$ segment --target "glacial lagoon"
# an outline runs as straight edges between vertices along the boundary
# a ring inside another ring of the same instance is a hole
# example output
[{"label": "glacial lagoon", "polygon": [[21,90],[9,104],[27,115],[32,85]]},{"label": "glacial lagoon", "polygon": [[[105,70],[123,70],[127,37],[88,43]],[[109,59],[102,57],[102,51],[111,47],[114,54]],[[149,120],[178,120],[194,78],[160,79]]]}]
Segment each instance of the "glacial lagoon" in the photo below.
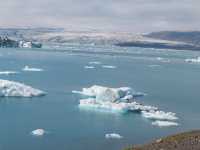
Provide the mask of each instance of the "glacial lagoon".
[{"label": "glacial lagoon", "polygon": [[[1,120],[0,131],[0,148],[4,150],[18,149],[23,150],[47,149],[50,150],[60,149],[81,150],[85,149],[90,150],[119,150],[129,145],[148,142],[153,139],[178,132],[199,128],[200,120],[199,116],[200,112],[199,106],[200,88],[200,63],[196,62],[189,62],[185,60],[198,58],[200,52],[188,51],[162,50],[135,48],[122,48],[107,46],[102,46],[88,45],[84,46],[78,45],[73,45],[58,49],[53,48],[33,49],[0,49],[0,73],[0,79],[24,84],[45,92],[45,95],[32,97],[0,97],[0,116]],[[145,95],[136,97],[136,101],[143,104],[157,107],[163,111],[176,113],[178,126],[162,127],[152,125],[152,121],[142,116],[138,113],[121,113],[97,110],[98,109],[81,109],[79,106],[81,96],[71,91],[79,91],[94,85],[98,85],[115,88],[124,87],[130,87],[138,92],[145,93]],[[31,131],[39,131],[35,129],[43,129],[46,133],[41,136],[32,136]],[[24,71],[25,66],[29,66],[28,71]],[[41,71],[30,71],[39,69]],[[107,137],[116,137],[114,138],[105,138]]]}]

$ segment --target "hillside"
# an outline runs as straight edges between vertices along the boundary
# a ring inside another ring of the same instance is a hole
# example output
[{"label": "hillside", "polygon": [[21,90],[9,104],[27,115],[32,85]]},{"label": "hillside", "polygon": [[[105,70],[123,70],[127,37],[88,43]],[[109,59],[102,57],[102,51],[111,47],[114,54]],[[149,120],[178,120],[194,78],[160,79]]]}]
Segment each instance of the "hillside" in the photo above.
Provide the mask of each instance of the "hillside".
[{"label": "hillside", "polygon": [[183,42],[192,44],[196,45],[200,45],[200,31],[183,32],[175,31],[162,31],[160,32],[153,32],[149,34],[143,35],[146,37],[157,39],[167,40],[174,41]]},{"label": "hillside", "polygon": [[182,133],[166,137],[158,139],[148,144],[140,145],[125,149],[126,150],[200,150],[200,131],[198,130],[196,131],[194,131]]}]

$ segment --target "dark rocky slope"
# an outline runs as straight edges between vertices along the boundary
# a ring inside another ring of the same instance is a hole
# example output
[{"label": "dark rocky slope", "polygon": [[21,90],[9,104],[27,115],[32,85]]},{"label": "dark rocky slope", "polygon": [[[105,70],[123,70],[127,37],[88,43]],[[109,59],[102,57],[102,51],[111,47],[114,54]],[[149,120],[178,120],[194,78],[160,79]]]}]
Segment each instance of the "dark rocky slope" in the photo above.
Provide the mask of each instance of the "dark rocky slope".
[{"label": "dark rocky slope", "polygon": [[171,136],[170,136],[163,138],[158,139],[148,144],[141,145],[135,146],[128,148],[124,149],[127,150],[200,150],[200,130],[196,130],[196,131],[187,132],[178,134]]}]

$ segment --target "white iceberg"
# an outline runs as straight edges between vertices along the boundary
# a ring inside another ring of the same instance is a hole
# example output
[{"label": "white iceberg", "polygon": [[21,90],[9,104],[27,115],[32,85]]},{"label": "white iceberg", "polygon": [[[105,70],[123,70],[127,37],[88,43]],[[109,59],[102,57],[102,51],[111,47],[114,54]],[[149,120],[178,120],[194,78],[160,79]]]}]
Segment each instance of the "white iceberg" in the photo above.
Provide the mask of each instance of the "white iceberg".
[{"label": "white iceberg", "polygon": [[99,102],[97,101],[93,98],[90,98],[86,99],[81,99],[79,105],[79,107],[91,108],[103,110],[113,112],[119,112],[123,113],[128,111],[128,108],[126,104],[125,103],[121,103],[105,102]]},{"label": "white iceberg", "polygon": [[160,110],[156,107],[148,105],[144,105],[139,103],[134,100],[134,92],[130,87],[112,88],[95,85],[94,86],[87,88],[83,88],[82,91],[73,91],[71,92],[76,93],[84,95],[90,97],[85,99],[80,99],[79,107],[90,108],[99,109],[108,111],[113,112],[118,112],[122,113],[129,112],[137,112],[141,114],[143,117],[156,121],[152,124],[154,125],[158,124],[160,126],[164,126],[164,123],[169,126],[169,121],[175,120],[179,119],[177,118],[175,113],[169,112],[165,112]]},{"label": "white iceberg", "polygon": [[156,64],[152,65],[148,65],[148,66],[153,68],[156,67],[161,67],[161,65],[157,65]]},{"label": "white iceberg", "polygon": [[45,95],[45,92],[41,91],[42,90],[35,89],[31,87],[24,84],[12,81],[4,80],[0,79],[0,96],[3,97],[27,97],[40,96]]},{"label": "white iceberg", "polygon": [[84,66],[85,69],[94,69],[96,67],[92,66]]},{"label": "white iceberg", "polygon": [[170,59],[165,58],[161,57],[160,57],[155,58],[159,61],[166,63],[170,62]]},{"label": "white iceberg", "polygon": [[168,121],[162,121],[158,120],[153,122],[152,121],[152,125],[162,127],[168,127],[173,126],[177,126],[180,125],[176,122]]},{"label": "white iceberg", "polygon": [[36,72],[45,71],[43,69],[39,68],[34,68],[27,66],[26,66],[21,70],[26,71],[32,71]]},{"label": "white iceberg", "polygon": [[170,112],[166,112],[157,110],[155,111],[156,110],[152,110],[148,111],[142,111],[142,115],[146,118],[154,120],[176,120],[179,118],[177,118],[175,113]]},{"label": "white iceberg", "polygon": [[103,64],[101,62],[97,61],[93,61],[89,62],[89,64],[94,65],[98,65]]},{"label": "white iceberg", "polygon": [[136,92],[132,89],[129,87],[112,88],[101,86],[95,85],[88,88],[83,88],[82,91],[72,91],[72,93],[76,93],[90,97],[95,97],[97,101],[112,101],[110,102],[125,100],[131,99],[135,96],[142,96],[145,94],[137,92]]},{"label": "white iceberg", "polygon": [[108,139],[122,139],[124,137],[119,134],[115,133],[111,133],[109,134],[105,134],[105,138]]},{"label": "white iceberg", "polygon": [[200,57],[196,57],[198,58],[186,59],[185,58],[185,62],[194,63],[200,63]]},{"label": "white iceberg", "polygon": [[118,67],[114,66],[108,65],[103,65],[102,68],[112,69],[116,69]]},{"label": "white iceberg", "polygon": [[35,129],[37,130],[33,130],[31,133],[32,135],[37,136],[42,136],[47,132],[43,129]]},{"label": "white iceberg", "polygon": [[11,71],[0,71],[0,75],[8,75],[17,74],[19,72]]}]

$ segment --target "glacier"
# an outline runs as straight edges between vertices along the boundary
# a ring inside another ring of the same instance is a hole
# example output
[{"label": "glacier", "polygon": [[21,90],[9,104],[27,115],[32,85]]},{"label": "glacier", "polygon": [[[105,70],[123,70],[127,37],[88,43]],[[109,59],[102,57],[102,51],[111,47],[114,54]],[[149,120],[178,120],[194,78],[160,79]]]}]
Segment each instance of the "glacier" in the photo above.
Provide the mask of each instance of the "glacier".
[{"label": "glacier", "polygon": [[[156,107],[148,105],[144,105],[135,101],[135,97],[139,94],[132,89],[133,88],[127,87],[113,88],[96,85],[94,85],[88,88],[83,88],[82,91],[71,91],[74,93],[83,95],[88,97],[80,100],[79,103],[79,107],[90,108],[108,111],[113,112],[125,113],[130,112],[135,112],[140,113],[142,117],[146,118],[152,121],[155,121],[151,124],[155,125],[160,126],[173,126],[167,122],[171,121],[179,119],[178,118],[175,113],[171,112],[165,112]],[[178,123],[174,122],[173,121],[174,125],[176,123],[178,126]]]},{"label": "glacier", "polygon": [[30,86],[26,85],[25,84],[13,81],[5,80],[0,79],[0,97],[29,97],[40,96],[45,95],[45,92],[41,91],[42,90],[35,89]]}]

